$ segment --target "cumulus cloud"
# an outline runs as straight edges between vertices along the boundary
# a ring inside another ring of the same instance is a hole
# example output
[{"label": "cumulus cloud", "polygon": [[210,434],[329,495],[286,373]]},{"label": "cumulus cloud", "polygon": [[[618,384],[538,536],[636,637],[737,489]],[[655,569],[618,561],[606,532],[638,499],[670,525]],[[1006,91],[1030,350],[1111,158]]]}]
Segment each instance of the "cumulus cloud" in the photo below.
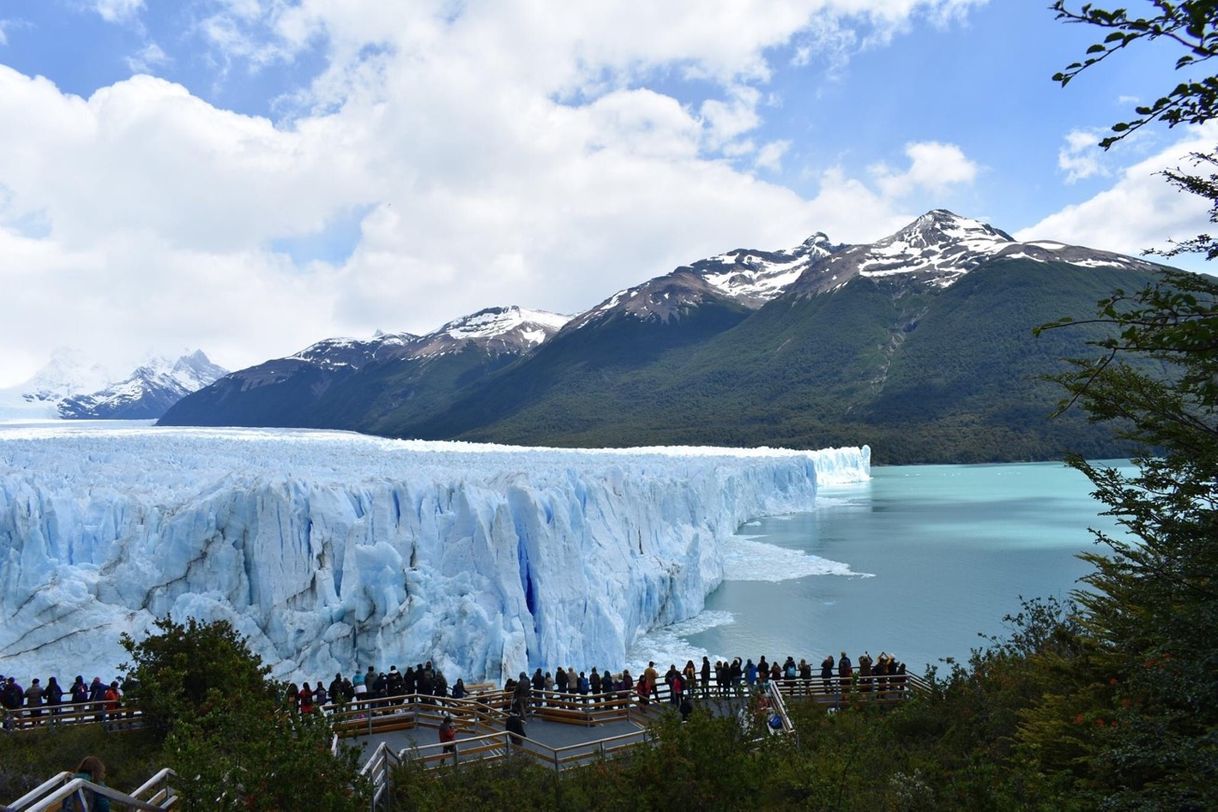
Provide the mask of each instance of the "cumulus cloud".
[{"label": "cumulus cloud", "polygon": [[105,20],[109,22],[121,22],[133,19],[144,6],[144,0],[91,0],[90,6]]},{"label": "cumulus cloud", "polygon": [[1111,187],[1082,202],[1068,206],[1016,234],[1020,240],[1048,238],[1135,255],[1149,248],[1166,248],[1170,241],[1187,239],[1212,229],[1208,217],[1209,206],[1203,198],[1177,191],[1159,173],[1168,168],[1190,168],[1190,153],[1210,151],[1218,139],[1218,124],[1188,129],[1188,135],[1171,146],[1124,169]]},{"label": "cumulus cloud", "polygon": [[785,139],[768,142],[758,151],[754,163],[755,168],[776,171],[781,169],[782,159],[789,149],[792,141]]},{"label": "cumulus cloud", "polygon": [[[753,174],[778,167],[788,148],[785,142],[753,143],[771,69],[766,56],[825,14],[876,28],[897,28],[911,16],[961,7],[957,0],[766,0],[708,5],[690,0],[651,4],[426,3],[222,0],[205,28],[221,56],[262,65],[324,42],[327,68],[293,100],[293,113],[279,122],[217,108],[171,82],[141,74],[83,98],[63,92],[50,82],[0,67],[0,287],[18,296],[0,327],[0,384],[14,382],[37,349],[66,344],[95,348],[118,365],[164,346],[199,345],[233,368],[291,352],[325,335],[370,333],[374,328],[424,330],[485,305],[512,303],[576,313],[608,293],[697,258],[734,247],[792,245],[821,228],[838,239],[874,239],[908,219],[901,196],[965,183],[976,167],[951,144],[910,144],[910,168],[859,181],[835,169],[822,175],[811,199]],[[276,248],[291,238],[329,239],[335,224],[355,216],[352,243],[326,260],[291,257]],[[710,101],[691,108],[649,86],[653,77],[673,72],[711,87]],[[107,0],[94,6],[117,21],[140,10],[138,1]],[[142,62],[151,71],[162,55],[151,51]]]},{"label": "cumulus cloud", "polygon": [[934,193],[942,193],[954,186],[973,184],[980,167],[966,155],[958,145],[935,142],[911,142],[905,146],[904,152],[910,164],[905,170],[897,170],[883,163],[875,165],[870,169],[876,183],[886,196],[900,199],[917,191],[928,191]]},{"label": "cumulus cloud", "polygon": [[1059,149],[1058,158],[1059,169],[1066,173],[1066,183],[1072,183],[1098,175],[1109,175],[1108,171],[1101,161],[1102,151],[1098,144],[1104,136],[1092,130],[1074,130],[1066,134],[1063,146]]},{"label": "cumulus cloud", "polygon": [[126,64],[133,73],[150,73],[156,68],[172,61],[160,46],[154,42],[150,42],[138,51],[126,58]]}]

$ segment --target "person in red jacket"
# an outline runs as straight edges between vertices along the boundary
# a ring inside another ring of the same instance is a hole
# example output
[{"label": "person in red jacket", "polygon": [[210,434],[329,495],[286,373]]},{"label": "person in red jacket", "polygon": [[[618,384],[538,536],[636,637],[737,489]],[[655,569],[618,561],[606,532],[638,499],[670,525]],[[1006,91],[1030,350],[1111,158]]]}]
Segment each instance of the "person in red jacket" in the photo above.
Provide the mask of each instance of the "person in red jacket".
[{"label": "person in red jacket", "polygon": [[438,736],[440,743],[444,744],[443,749],[445,754],[456,754],[457,748],[455,742],[457,734],[451,715],[446,713],[442,721],[438,731]]}]

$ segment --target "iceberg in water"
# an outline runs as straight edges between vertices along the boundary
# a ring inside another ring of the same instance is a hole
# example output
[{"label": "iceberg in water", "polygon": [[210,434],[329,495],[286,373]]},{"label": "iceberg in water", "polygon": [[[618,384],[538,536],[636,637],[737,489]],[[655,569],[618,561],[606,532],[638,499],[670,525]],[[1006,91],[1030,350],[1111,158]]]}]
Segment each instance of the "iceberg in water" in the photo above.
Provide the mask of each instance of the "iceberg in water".
[{"label": "iceberg in water", "polygon": [[444,442],[398,441],[337,432],[299,430],[27,427],[0,431],[0,672],[27,675],[111,674],[122,660],[120,633],[142,634],[157,616],[229,619],[281,678],[314,679],[373,665],[404,667],[430,658],[454,678],[496,678],[539,666],[620,667],[635,639],[652,628],[695,616],[725,573],[722,545],[742,522],[760,515],[810,509],[819,484],[860,481],[870,476],[868,447],[806,452],[763,449],[665,448],[614,450],[537,449]]}]

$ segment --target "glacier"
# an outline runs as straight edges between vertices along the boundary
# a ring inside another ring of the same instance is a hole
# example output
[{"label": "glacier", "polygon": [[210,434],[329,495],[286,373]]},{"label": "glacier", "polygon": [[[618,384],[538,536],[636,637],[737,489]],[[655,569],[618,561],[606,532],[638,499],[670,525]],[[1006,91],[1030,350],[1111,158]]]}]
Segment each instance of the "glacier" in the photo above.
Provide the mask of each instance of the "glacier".
[{"label": "glacier", "polygon": [[871,451],[866,447],[820,450],[681,448],[575,450],[396,440],[333,431],[29,425],[0,428],[0,674],[112,674],[125,658],[118,641],[123,632],[140,637],[157,617],[228,619],[280,678],[314,679],[373,665],[384,669],[432,660],[452,678],[496,679],[540,666],[621,667],[633,642],[650,629],[695,617],[724,575],[726,542],[747,519],[811,508],[819,486],[868,479]]}]

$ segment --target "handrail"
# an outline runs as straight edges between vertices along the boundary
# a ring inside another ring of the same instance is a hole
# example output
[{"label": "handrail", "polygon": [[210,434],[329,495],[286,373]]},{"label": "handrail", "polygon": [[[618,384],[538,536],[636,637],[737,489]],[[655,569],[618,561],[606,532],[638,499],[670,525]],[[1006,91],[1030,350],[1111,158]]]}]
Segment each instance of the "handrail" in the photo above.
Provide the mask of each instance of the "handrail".
[{"label": "handrail", "polygon": [[30,803],[47,792],[51,791],[55,787],[70,779],[75,774],[68,771],[63,771],[44,782],[32,790],[11,803],[9,806],[15,810],[19,810],[22,806]]},{"label": "handrail", "polygon": [[73,778],[58,790],[25,808],[14,806],[15,812],[44,812],[53,808],[54,804],[60,803],[76,793],[88,790],[118,802],[130,808],[155,812],[169,808],[177,799],[173,796],[169,797],[165,805],[152,804],[106,786],[97,784],[82,778]]},{"label": "handrail", "polygon": [[[787,712],[780,687],[776,685],[774,681],[767,681],[767,693],[770,698],[772,710],[777,714],[782,723],[782,727],[781,731],[774,731],[785,733],[793,731],[794,727]],[[769,729],[767,718],[767,728]]]},{"label": "handrail", "polygon": [[99,702],[89,702],[77,703],[68,702],[51,705],[27,706],[10,709],[0,708],[0,725],[4,732],[13,733],[61,725],[93,724],[97,723],[123,725],[119,730],[134,729],[143,725],[143,714],[139,707],[125,704],[116,709],[107,709]]}]

